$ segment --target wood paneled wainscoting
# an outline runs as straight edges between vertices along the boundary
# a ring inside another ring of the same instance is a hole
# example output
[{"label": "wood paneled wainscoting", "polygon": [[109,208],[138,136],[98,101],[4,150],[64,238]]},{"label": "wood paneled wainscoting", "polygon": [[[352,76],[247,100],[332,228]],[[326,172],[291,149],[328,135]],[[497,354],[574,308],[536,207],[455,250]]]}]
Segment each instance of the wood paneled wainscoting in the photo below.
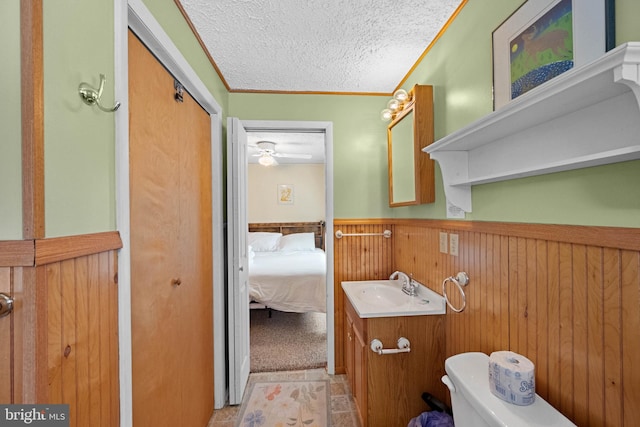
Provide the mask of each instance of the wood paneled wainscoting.
[{"label": "wood paneled wainscoting", "polygon": [[[378,279],[387,279],[393,271],[393,239],[379,236],[348,236],[337,239],[334,235],[334,311],[336,371],[345,374],[345,362],[344,333],[346,326],[346,315],[344,311],[344,295],[341,286],[341,281],[348,281]],[[382,234],[384,230],[393,228],[391,223],[381,221],[371,220],[366,222],[341,220],[333,222],[336,231],[340,230],[345,234]]]},{"label": "wood paneled wainscoting", "polygon": [[0,350],[0,401],[4,403],[69,403],[70,426],[119,426],[118,322],[117,293],[117,250],[123,246],[117,231],[87,235],[0,243],[0,291],[11,294],[15,301],[13,314],[0,320],[0,338],[3,344]]},{"label": "wood paneled wainscoting", "polygon": [[[640,366],[637,362],[640,351],[640,229],[554,225],[402,219],[398,220],[335,220],[334,227],[346,233],[389,228],[393,233],[391,239],[354,237],[335,240],[335,307],[342,307],[341,281],[384,278],[396,269],[411,273],[415,279],[441,294],[443,279],[465,270],[472,280],[466,289],[467,307],[462,313],[446,312],[444,341],[447,356],[464,352],[510,350],[525,355],[536,365],[536,392],[579,426],[635,426],[640,418]],[[456,256],[439,252],[440,232],[458,234],[460,253]],[[336,309],[336,365],[340,366],[344,356],[342,345],[344,314]],[[448,400],[448,393],[444,385],[434,385],[430,393]],[[461,303],[454,287],[448,289],[454,304]]]}]

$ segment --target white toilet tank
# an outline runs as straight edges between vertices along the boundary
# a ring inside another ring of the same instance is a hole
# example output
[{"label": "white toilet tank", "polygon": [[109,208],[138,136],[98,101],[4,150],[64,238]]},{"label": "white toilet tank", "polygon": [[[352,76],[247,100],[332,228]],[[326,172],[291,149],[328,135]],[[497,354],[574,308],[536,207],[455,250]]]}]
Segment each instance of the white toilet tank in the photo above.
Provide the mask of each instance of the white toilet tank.
[{"label": "white toilet tank", "polygon": [[533,404],[526,406],[519,406],[503,401],[491,393],[488,379],[489,358],[486,354],[478,352],[457,354],[448,358],[445,363],[445,368],[447,375],[443,376],[442,380],[450,390],[454,422],[457,427],[517,427],[522,426],[559,427],[576,426],[548,403],[537,395]]}]

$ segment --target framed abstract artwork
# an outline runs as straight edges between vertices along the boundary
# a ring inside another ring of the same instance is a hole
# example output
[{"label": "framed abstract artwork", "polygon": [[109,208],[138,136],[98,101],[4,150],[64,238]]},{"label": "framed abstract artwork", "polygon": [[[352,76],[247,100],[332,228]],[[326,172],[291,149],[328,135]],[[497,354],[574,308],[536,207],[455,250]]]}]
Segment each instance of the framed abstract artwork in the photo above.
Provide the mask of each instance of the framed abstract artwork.
[{"label": "framed abstract artwork", "polygon": [[289,184],[277,184],[277,190],[278,204],[290,205],[294,203],[294,186]]},{"label": "framed abstract artwork", "polygon": [[614,16],[613,9],[614,0],[528,0],[492,33],[493,55],[494,110],[498,109],[509,102],[572,68],[586,64],[598,58],[613,47]]}]

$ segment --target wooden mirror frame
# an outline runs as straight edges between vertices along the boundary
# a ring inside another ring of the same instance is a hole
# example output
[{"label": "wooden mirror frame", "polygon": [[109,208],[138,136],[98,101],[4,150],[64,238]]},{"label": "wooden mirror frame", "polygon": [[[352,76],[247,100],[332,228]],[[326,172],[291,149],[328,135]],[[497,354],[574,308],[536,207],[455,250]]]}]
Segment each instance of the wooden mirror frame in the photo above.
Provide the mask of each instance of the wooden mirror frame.
[{"label": "wooden mirror frame", "polygon": [[[389,207],[397,207],[433,203],[435,199],[435,166],[429,155],[421,151],[434,141],[433,106],[433,87],[428,85],[415,85],[410,92],[410,100],[401,112],[392,120],[387,129],[388,153]],[[393,195],[393,169],[392,146],[392,129],[405,118],[413,120],[413,147],[415,198],[407,201],[394,202]]]}]

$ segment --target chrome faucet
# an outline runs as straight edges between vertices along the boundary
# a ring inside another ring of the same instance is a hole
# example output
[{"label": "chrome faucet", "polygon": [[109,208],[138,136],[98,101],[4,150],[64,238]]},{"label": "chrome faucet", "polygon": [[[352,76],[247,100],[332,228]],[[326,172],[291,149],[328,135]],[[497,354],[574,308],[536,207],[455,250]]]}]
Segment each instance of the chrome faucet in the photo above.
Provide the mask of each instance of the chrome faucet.
[{"label": "chrome faucet", "polygon": [[400,278],[402,285],[402,291],[406,294],[410,296],[416,296],[416,287],[413,281],[406,273],[400,271],[396,271],[390,275],[389,280],[396,280],[396,278]]}]

